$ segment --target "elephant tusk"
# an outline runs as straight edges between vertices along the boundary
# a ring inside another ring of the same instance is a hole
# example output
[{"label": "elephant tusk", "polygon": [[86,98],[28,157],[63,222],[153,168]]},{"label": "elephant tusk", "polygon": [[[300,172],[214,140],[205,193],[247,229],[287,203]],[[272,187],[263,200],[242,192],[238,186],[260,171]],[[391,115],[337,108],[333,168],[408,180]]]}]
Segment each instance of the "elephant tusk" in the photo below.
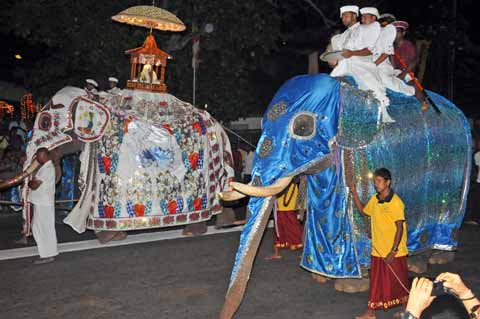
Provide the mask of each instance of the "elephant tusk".
[{"label": "elephant tusk", "polygon": [[246,195],[260,197],[267,197],[276,195],[285,189],[291,182],[294,176],[288,176],[279,179],[273,184],[269,186],[254,186],[236,182],[231,182],[230,185],[235,190]]},{"label": "elephant tusk", "polygon": [[217,194],[220,199],[224,201],[233,201],[241,199],[245,197],[246,197],[246,195],[236,191],[228,191],[226,192],[221,192]]},{"label": "elephant tusk", "polygon": [[27,177],[36,171],[41,165],[37,160],[34,160],[27,168],[26,170],[19,174],[7,180],[0,182],[0,190],[14,186],[20,183]]}]

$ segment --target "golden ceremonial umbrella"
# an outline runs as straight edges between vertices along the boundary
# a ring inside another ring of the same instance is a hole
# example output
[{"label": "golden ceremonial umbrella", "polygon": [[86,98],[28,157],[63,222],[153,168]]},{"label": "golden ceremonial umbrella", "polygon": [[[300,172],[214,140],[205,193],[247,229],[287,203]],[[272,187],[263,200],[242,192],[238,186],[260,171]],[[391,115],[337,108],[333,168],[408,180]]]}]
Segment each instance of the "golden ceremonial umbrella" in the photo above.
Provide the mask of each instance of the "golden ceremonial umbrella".
[{"label": "golden ceremonial umbrella", "polygon": [[153,6],[134,6],[122,11],[114,16],[112,16],[112,20],[123,23],[154,29],[170,31],[183,31],[186,27],[180,19],[170,12],[166,10]]}]

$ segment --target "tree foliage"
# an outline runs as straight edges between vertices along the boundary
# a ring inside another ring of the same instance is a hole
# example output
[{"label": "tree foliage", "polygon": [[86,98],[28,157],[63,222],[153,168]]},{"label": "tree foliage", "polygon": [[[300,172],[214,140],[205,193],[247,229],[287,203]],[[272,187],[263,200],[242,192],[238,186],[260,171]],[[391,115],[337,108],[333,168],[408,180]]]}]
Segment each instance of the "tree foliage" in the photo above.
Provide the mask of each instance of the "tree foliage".
[{"label": "tree foliage", "polygon": [[[154,31],[159,46],[174,57],[167,67],[167,84],[171,93],[184,100],[191,101],[192,93],[192,59],[191,39],[194,34],[201,37],[200,67],[198,71],[197,104],[208,104],[210,110],[218,119],[229,120],[261,107],[254,95],[254,84],[250,79],[252,73],[261,65],[262,61],[275,47],[280,34],[280,18],[275,9],[266,3],[253,0],[241,1],[230,1],[214,0],[208,1],[185,0],[181,1],[163,1],[164,8],[177,14],[187,26],[186,31],[179,33]],[[15,71],[16,78],[38,96],[48,97],[65,85],[83,86],[85,78],[93,78],[104,85],[108,76],[114,75],[125,81],[129,74],[129,61],[124,51],[141,45],[149,30],[112,22],[111,16],[133,5],[148,4],[143,1],[120,0],[116,1],[76,0],[44,0],[34,1],[19,0],[7,2],[8,9],[0,12],[0,32],[25,39],[33,45],[40,45],[43,49],[31,57],[31,62],[18,65]],[[207,23],[214,24],[214,32],[209,34],[199,31]]]},{"label": "tree foliage", "polygon": [[[332,31],[342,28],[337,9],[347,2],[342,0],[323,1],[319,0],[162,0],[156,4],[174,13],[186,23],[187,30],[180,33],[154,31],[159,46],[174,57],[167,67],[167,83],[169,92],[186,101],[191,101],[193,85],[191,38],[200,36],[200,64],[197,75],[197,107],[208,103],[208,109],[218,120],[227,121],[238,117],[261,114],[278,86],[289,77],[307,71],[307,54],[314,50],[323,51]],[[113,1],[79,0],[7,0],[0,14],[0,33],[23,39],[36,48],[25,63],[19,63],[14,72],[17,80],[38,96],[49,97],[57,90],[67,85],[83,86],[85,78],[94,78],[104,86],[108,76],[117,76],[124,82],[129,74],[129,60],[123,51],[142,45],[148,30],[112,22],[111,16],[131,6],[152,4],[147,0],[121,0]],[[457,17],[452,17],[451,0],[423,1],[405,0],[401,2],[358,0],[358,6],[376,5],[381,12],[390,12],[411,23],[411,37],[432,40],[426,77],[426,87],[447,95],[448,60],[453,46],[456,51],[456,97],[464,104],[474,103],[474,85],[479,69],[479,48],[470,37],[472,26],[464,16],[468,5],[473,6],[474,0],[460,0]],[[211,34],[202,31],[207,22],[215,26]]]}]

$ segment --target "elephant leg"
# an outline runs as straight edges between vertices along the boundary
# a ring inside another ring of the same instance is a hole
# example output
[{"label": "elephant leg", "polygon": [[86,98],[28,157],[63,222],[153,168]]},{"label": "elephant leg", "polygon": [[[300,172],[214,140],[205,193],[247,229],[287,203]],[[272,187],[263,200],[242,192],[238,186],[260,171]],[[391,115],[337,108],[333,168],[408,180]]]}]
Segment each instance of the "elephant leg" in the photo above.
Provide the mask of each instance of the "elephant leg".
[{"label": "elephant leg", "polygon": [[341,292],[352,293],[368,291],[370,287],[369,270],[367,267],[362,267],[361,271],[362,275],[362,278],[339,278],[335,280],[334,286],[336,290]]},{"label": "elephant leg", "polygon": [[430,264],[445,264],[449,263],[453,261],[455,257],[455,252],[451,251],[434,251],[428,260],[429,265]]},{"label": "elephant leg", "polygon": [[317,282],[322,284],[327,282],[331,279],[328,277],[313,273],[311,275],[313,280],[315,280]]},{"label": "elephant leg", "polygon": [[343,291],[341,292],[351,293],[364,292],[369,290],[370,279],[368,278],[358,278],[360,279],[352,278],[340,278],[335,280],[335,282],[334,286],[337,291]]},{"label": "elephant leg", "polygon": [[94,233],[96,235],[98,240],[101,244],[105,244],[113,240],[122,240],[126,238],[127,237],[127,233],[122,231],[99,231]]},{"label": "elephant leg", "polygon": [[424,254],[418,254],[420,255],[409,256],[408,259],[408,270],[415,273],[419,274],[427,272],[428,268],[428,257]]},{"label": "elephant leg", "polygon": [[128,235],[126,231],[117,231],[114,233],[116,233],[114,237],[113,236],[112,240],[117,241],[124,240]]},{"label": "elephant leg", "polygon": [[207,226],[206,222],[199,222],[201,223],[190,224],[185,227],[182,233],[182,235],[187,236],[195,236],[203,234],[207,232]]},{"label": "elephant leg", "polygon": [[215,227],[218,228],[234,225],[235,219],[236,221],[235,213],[233,209],[229,207],[224,207],[221,214],[216,215],[216,223]]}]

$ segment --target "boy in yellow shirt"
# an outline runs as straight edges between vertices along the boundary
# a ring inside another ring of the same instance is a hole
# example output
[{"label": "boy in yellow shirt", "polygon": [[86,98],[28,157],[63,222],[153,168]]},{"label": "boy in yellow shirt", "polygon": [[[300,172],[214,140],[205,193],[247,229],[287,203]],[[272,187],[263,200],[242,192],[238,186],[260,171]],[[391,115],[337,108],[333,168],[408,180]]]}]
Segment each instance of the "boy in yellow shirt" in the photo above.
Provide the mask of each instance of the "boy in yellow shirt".
[{"label": "boy in yellow shirt", "polygon": [[371,218],[372,251],[370,277],[370,293],[367,312],[356,319],[376,319],[375,310],[391,308],[406,303],[408,299],[408,293],[407,238],[406,225],[404,213],[404,204],[400,198],[391,188],[391,174],[385,167],[375,170],[374,177],[374,184],[377,194],[371,197],[365,207],[360,200],[354,184],[350,186],[355,204],[358,210]]}]

